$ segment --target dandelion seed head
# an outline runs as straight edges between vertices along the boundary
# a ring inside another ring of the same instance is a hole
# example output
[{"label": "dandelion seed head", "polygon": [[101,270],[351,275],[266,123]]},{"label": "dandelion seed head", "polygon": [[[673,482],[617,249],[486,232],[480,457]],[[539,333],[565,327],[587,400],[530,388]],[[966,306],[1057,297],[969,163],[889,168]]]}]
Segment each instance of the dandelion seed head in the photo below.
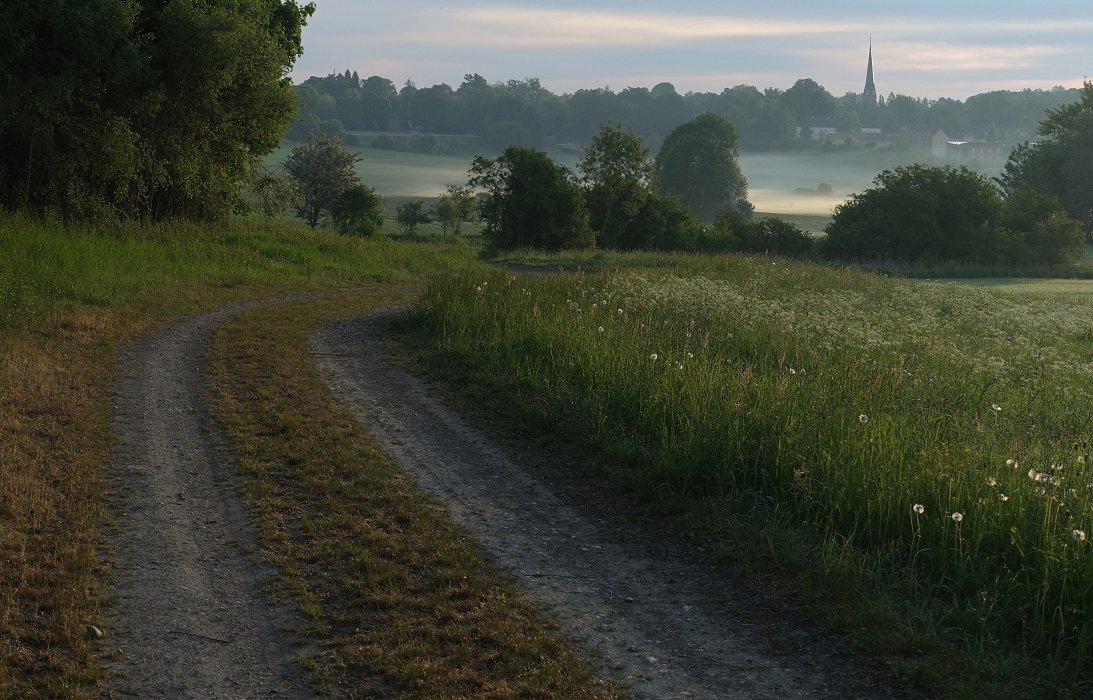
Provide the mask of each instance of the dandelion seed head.
[{"label": "dandelion seed head", "polygon": [[1010,458],[1012,459],[1007,459],[1005,465],[1014,468],[1018,468],[1018,462],[1014,459]]},{"label": "dandelion seed head", "polygon": [[1086,533],[1082,530],[1078,529],[1074,529],[1071,534],[1072,534],[1072,538],[1076,541],[1081,542],[1086,539]]},{"label": "dandelion seed head", "polygon": [[964,517],[962,513],[958,512],[954,512],[951,516],[952,520],[957,523],[961,523]]},{"label": "dandelion seed head", "polygon": [[598,332],[602,333],[604,332],[604,328],[603,326],[599,326],[598,328]]},{"label": "dandelion seed head", "polygon": [[657,353],[653,353],[648,357],[654,362],[658,360],[658,355]]},{"label": "dandelion seed head", "polygon": [[998,497],[1001,502],[1006,502],[1010,499],[1007,495],[1003,493],[999,493]]},{"label": "dandelion seed head", "polygon": [[864,424],[869,422],[869,418],[867,414],[863,414],[859,415],[858,419],[860,423]]},{"label": "dandelion seed head", "polygon": [[993,487],[997,485],[997,481],[994,477],[990,477],[989,479],[988,477],[988,482],[989,486]]},{"label": "dandelion seed head", "polygon": [[1002,411],[1002,407],[1001,405],[997,403],[993,403],[991,407],[993,411],[998,412]]},{"label": "dandelion seed head", "polygon": [[915,503],[912,508],[913,512],[919,515],[923,514],[925,510],[924,505],[919,503]]}]

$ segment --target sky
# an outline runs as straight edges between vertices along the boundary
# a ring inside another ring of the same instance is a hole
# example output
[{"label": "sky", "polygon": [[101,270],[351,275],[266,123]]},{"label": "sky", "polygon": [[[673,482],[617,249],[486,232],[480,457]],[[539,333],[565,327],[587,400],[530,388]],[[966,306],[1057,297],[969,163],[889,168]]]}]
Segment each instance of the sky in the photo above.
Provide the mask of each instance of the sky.
[{"label": "sky", "polygon": [[411,78],[420,88],[444,82],[456,89],[466,73],[479,73],[490,82],[536,77],[555,94],[605,86],[617,90],[671,82],[679,92],[716,92],[740,84],[787,89],[799,78],[812,78],[837,96],[863,90],[870,39],[878,94],[960,99],[991,90],[1080,86],[1093,72],[1093,7],[1089,0],[891,1],[836,0],[828,3],[803,0],[669,2],[665,0],[542,0],[534,2],[315,0],[318,9],[304,32],[304,52],[291,75],[296,83],[313,76],[355,70],[363,77],[380,74],[400,85]]}]

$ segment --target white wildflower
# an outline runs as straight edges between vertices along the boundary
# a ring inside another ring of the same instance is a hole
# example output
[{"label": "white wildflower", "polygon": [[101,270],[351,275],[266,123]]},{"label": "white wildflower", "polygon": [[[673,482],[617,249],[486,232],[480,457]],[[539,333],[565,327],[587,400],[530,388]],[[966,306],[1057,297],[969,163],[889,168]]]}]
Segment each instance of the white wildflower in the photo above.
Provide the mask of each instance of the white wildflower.
[{"label": "white wildflower", "polygon": [[656,353],[651,353],[649,357],[651,361],[655,362],[656,361],[658,360],[658,354]]},{"label": "white wildflower", "polygon": [[1001,502],[1006,502],[1010,499],[1007,495],[1003,493],[999,493],[998,497]]},{"label": "white wildflower", "polygon": [[864,424],[869,422],[869,418],[867,414],[863,414],[859,415],[858,419],[860,423]]},{"label": "white wildflower", "polygon": [[1086,534],[1083,530],[1075,529],[1071,533],[1074,540],[1080,542],[1086,540]]}]

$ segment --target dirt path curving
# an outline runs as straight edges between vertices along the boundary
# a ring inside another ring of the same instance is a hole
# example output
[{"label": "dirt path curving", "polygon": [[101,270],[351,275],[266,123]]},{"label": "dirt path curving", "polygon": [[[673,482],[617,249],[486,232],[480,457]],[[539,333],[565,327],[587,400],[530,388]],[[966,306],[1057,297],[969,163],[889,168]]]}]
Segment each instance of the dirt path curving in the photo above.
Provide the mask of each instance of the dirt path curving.
[{"label": "dirt path curving", "polygon": [[122,494],[118,532],[110,538],[117,580],[113,592],[116,598],[104,641],[113,654],[106,689],[108,697],[173,698],[311,698],[301,670],[293,662],[292,633],[283,629],[293,621],[289,610],[269,604],[268,591],[274,575],[270,567],[254,564],[257,540],[243,510],[233,470],[225,470],[219,460],[202,373],[206,339],[215,327],[247,309],[288,300],[284,299],[238,305],[180,320],[137,339],[121,353],[116,388],[117,477]]},{"label": "dirt path curving", "polygon": [[550,611],[575,639],[638,696],[661,698],[850,698],[913,697],[877,678],[842,649],[812,637],[791,620],[783,620],[737,586],[726,572],[713,570],[682,543],[598,513],[582,504],[580,494],[551,482],[491,442],[444,407],[427,386],[385,357],[378,340],[383,325],[394,313],[390,310],[332,324],[312,339],[312,353],[329,386],[392,458],[449,507],[454,520],[473,534],[480,547]]}]

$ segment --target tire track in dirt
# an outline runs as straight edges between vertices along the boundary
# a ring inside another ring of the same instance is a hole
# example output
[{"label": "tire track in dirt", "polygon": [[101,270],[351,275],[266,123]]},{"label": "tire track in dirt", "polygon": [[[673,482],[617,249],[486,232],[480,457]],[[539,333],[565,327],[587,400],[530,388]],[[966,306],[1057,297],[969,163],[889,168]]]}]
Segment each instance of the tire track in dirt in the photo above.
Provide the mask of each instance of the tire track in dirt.
[{"label": "tire track in dirt", "polygon": [[724,570],[713,570],[682,542],[597,514],[581,504],[581,495],[551,482],[503,450],[448,410],[422,380],[410,375],[385,356],[378,339],[383,326],[396,312],[388,310],[328,325],[312,339],[312,353],[328,385],[384,450],[424,487],[447,506],[454,520],[473,535],[480,548],[521,584],[601,666],[638,696],[661,698],[847,698],[916,697],[890,684],[837,646],[815,638],[790,620],[777,620],[777,612],[760,613],[761,602],[741,590]]},{"label": "tire track in dirt", "polygon": [[292,633],[284,629],[294,621],[290,610],[267,602],[274,573],[270,567],[254,564],[258,541],[242,507],[235,470],[222,466],[212,431],[212,414],[206,403],[207,385],[202,376],[206,341],[213,329],[243,311],[293,300],[286,298],[242,304],[179,320],[137,338],[120,353],[114,427],[119,439],[115,454],[120,497],[117,533],[109,537],[116,579],[112,592],[116,598],[103,640],[110,653],[107,697],[200,698],[313,697],[293,659]]}]

